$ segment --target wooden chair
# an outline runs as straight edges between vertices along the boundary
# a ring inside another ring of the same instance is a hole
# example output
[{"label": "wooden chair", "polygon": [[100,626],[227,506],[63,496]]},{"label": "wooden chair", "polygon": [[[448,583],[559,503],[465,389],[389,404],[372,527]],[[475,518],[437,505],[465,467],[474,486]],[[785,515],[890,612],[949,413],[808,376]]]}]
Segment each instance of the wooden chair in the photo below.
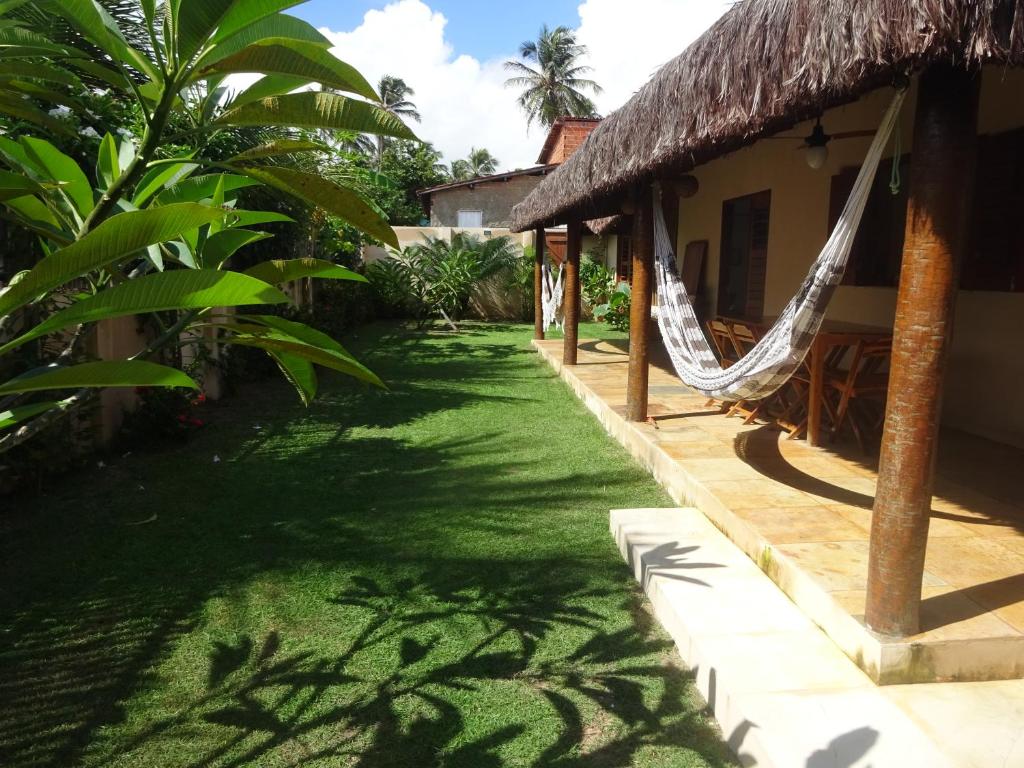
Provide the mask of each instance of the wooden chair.
[{"label": "wooden chair", "polygon": [[[718,356],[720,365],[725,369],[736,362],[735,349],[729,329],[725,322],[715,319],[706,321],[706,327],[709,338]],[[710,398],[704,406],[709,407],[717,403],[716,399]],[[721,407],[724,412],[728,408],[728,403],[722,403]]]},{"label": "wooden chair", "polygon": [[[809,414],[811,379],[810,359],[809,355],[799,367],[785,387],[780,392],[780,398],[785,404],[783,410],[776,415],[776,425],[787,434],[787,439],[793,440],[802,437],[807,431]],[[847,352],[846,347],[833,347],[826,357],[825,370],[838,369]],[[830,424],[834,425],[836,421],[835,408],[826,397],[822,403],[824,413]]]},{"label": "wooden chair", "polygon": [[867,452],[867,438],[876,432],[883,422],[889,377],[888,366],[892,349],[892,339],[875,341],[863,341],[854,346],[852,358],[848,370],[834,369],[826,371],[826,385],[838,398],[835,405],[831,438],[834,442],[844,425],[848,422],[862,451]]},{"label": "wooden chair", "polygon": [[[749,353],[757,343],[760,337],[754,329],[747,325],[736,322],[731,322],[726,325],[737,360]],[[744,416],[744,424],[751,424],[762,414],[768,401],[739,401],[730,406],[726,415],[731,416],[738,414]]]}]

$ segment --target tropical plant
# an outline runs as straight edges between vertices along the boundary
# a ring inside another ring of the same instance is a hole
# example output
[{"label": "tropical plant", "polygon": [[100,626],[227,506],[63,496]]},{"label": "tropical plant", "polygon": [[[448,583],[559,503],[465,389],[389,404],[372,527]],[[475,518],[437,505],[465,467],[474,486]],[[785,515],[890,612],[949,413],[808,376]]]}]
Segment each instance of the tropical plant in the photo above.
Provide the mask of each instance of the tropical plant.
[{"label": "tropical plant", "polygon": [[[227,267],[234,253],[268,236],[252,227],[289,218],[280,213],[238,208],[241,189],[260,184],[319,207],[381,242],[398,245],[383,215],[352,187],[303,168],[294,160],[323,148],[302,134],[323,129],[415,139],[405,123],[379,105],[380,97],[356,70],[330,54],[330,42],[307,23],[278,11],[294,1],[217,0],[119,3],[121,24],[95,0],[49,0],[44,3],[0,2],[0,114],[52,131],[65,130],[46,107],[70,104],[89,83],[102,81],[136,105],[142,125],[138,142],[114,125],[97,141],[95,167],[85,167],[45,139],[12,131],[0,138],[0,199],[4,220],[37,234],[44,256],[35,266],[15,276],[0,294],[0,369],[11,366],[12,354],[48,339],[63,346],[53,366],[21,370],[0,387],[0,453],[21,444],[107,387],[197,387],[184,372],[150,361],[158,351],[175,347],[183,335],[264,350],[278,365],[307,404],[317,393],[316,364],[380,385],[380,380],[330,337],[306,325],[257,311],[229,314],[223,308],[277,305],[289,301],[279,285],[308,277],[363,281],[352,271],[316,258],[265,261],[238,272]],[[157,316],[160,329],[142,351],[128,359],[76,363],[98,321],[129,315]],[[52,40],[25,24],[25,10],[46,14],[73,32],[61,41]],[[229,88],[231,74],[256,72],[263,77],[238,93]],[[248,136],[237,154],[224,158],[219,137]],[[317,84],[346,94],[297,89]],[[259,135],[270,140],[251,146]]]},{"label": "tropical plant", "polygon": [[520,46],[520,60],[510,60],[505,63],[506,70],[516,75],[506,80],[506,86],[523,89],[518,102],[528,117],[528,126],[536,122],[549,129],[558,118],[566,116],[579,117],[596,117],[596,106],[584,92],[589,91],[596,95],[603,90],[596,82],[584,77],[592,68],[578,63],[587,53],[587,47],[577,43],[575,33],[563,25],[551,30],[544,24],[536,41],[524,41]]},{"label": "tropical plant", "polygon": [[451,175],[454,181],[466,181],[495,174],[501,162],[486,149],[473,147],[466,159],[454,160],[451,166]]},{"label": "tropical plant", "polygon": [[[401,78],[390,75],[383,75],[378,84],[378,89],[381,107],[389,113],[400,119],[421,122],[421,116],[416,106],[409,98],[415,95],[415,91]],[[376,144],[376,166],[379,173],[383,161],[384,149],[389,140],[383,135],[378,134],[375,138]]]},{"label": "tropical plant", "polygon": [[376,293],[386,303],[402,306],[423,324],[440,315],[456,331],[458,321],[466,309],[473,287],[481,281],[506,268],[513,267],[520,254],[509,237],[484,239],[465,233],[455,233],[450,241],[437,237],[425,236],[423,243],[392,252],[386,259],[368,265],[367,276]]},{"label": "tropical plant", "polygon": [[631,293],[629,284],[625,282],[620,282],[610,296],[607,302],[594,308],[594,318],[601,322],[606,322],[612,327],[620,331],[628,332],[630,327]]},{"label": "tropical plant", "polygon": [[591,254],[587,254],[581,259],[579,271],[580,275],[581,295],[584,303],[592,311],[602,304],[608,303],[616,287],[616,276],[610,269]]},{"label": "tropical plant", "polygon": [[428,142],[423,143],[410,141],[392,140],[387,143],[384,149],[378,175],[368,194],[388,218],[393,226],[420,226],[427,217],[418,191],[445,183],[450,180],[447,170],[441,161],[441,154]]}]

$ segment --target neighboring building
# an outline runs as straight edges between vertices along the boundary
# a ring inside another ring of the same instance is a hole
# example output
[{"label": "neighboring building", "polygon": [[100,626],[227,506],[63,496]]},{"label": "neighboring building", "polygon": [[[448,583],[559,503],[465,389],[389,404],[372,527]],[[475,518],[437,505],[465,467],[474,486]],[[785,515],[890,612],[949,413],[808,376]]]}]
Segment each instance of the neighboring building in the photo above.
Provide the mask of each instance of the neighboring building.
[{"label": "neighboring building", "polygon": [[461,229],[507,229],[510,225],[512,208],[527,197],[546,176],[576,151],[600,122],[600,118],[580,118],[564,117],[557,120],[547,136],[536,166],[529,168],[440,185],[422,190],[418,193],[429,218],[429,226],[433,228],[450,227]]},{"label": "neighboring building", "polygon": [[555,165],[548,164],[525,169],[441,185],[420,191],[419,195],[429,218],[430,227],[455,227],[461,229],[508,229],[512,208],[526,197],[548,173],[555,169]]}]

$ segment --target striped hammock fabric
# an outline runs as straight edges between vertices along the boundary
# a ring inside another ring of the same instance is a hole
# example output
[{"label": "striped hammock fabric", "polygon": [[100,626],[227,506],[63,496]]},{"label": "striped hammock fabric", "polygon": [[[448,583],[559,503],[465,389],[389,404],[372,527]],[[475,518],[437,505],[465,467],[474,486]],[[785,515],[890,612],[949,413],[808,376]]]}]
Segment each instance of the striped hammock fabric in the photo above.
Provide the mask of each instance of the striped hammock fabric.
[{"label": "striped hammock fabric", "polygon": [[559,265],[557,276],[553,281],[549,262],[545,260],[543,265],[542,276],[542,296],[543,326],[546,331],[556,325],[560,330],[564,330],[564,317],[561,313],[565,286],[563,265]]},{"label": "striped hammock fabric", "polygon": [[906,91],[900,91],[895,96],[879,127],[836,227],[797,293],[782,312],[772,329],[740,360],[726,369],[721,366],[703,331],[685,287],[677,272],[675,256],[659,198],[660,192],[656,188],[654,210],[655,266],[658,303],[657,319],[664,342],[678,376],[685,384],[710,397],[729,402],[761,400],[779,390],[801,366],[820,328],[835,289],[842,281],[853,244],[885,148],[896,124]]}]

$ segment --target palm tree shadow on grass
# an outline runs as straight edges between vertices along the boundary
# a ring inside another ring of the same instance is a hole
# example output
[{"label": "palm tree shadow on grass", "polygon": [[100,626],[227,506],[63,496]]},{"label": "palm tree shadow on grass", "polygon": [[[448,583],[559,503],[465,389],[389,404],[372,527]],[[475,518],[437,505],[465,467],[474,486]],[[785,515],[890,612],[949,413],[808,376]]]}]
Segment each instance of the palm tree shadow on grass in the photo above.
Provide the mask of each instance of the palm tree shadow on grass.
[{"label": "palm tree shadow on grass", "polygon": [[[563,466],[563,448],[518,451],[521,442],[543,434],[517,422],[503,431],[463,418],[464,432],[454,436],[382,432],[378,429],[496,400],[531,406],[535,392],[516,383],[501,390],[460,384],[542,375],[530,355],[515,345],[472,338],[447,340],[441,349],[405,337],[399,352],[379,359],[384,371],[408,364],[415,372],[394,388],[404,398],[330,388],[323,403],[296,417],[266,418],[283,396],[283,387],[261,389],[245,406],[226,406],[236,420],[199,436],[187,449],[129,460],[96,482],[86,477],[63,484],[0,543],[0,765],[126,765],[258,765],[278,758],[290,765],[315,764],[318,752],[341,755],[323,760],[366,766],[431,765],[498,766],[522,751],[538,721],[509,714],[481,726],[478,712],[501,685],[514,689],[543,721],[561,724],[530,757],[534,765],[617,765],[638,750],[670,746],[705,752],[710,765],[727,764],[701,715],[683,699],[692,690],[686,675],[663,665],[639,611],[627,629],[614,602],[631,594],[622,564],[599,548],[607,531],[563,510],[603,517],[609,507],[632,502],[640,470],[588,457]],[[310,568],[350,580],[327,611],[341,635],[318,645],[292,626],[247,625],[248,637],[219,638],[204,647],[210,601],[230,602],[257,583],[261,601],[288,600],[281,582]],[[202,670],[186,693],[167,683],[182,661],[209,653],[209,690],[202,695]],[[476,644],[453,648],[448,635],[468,631]],[[652,687],[662,686],[661,701],[650,701]],[[252,430],[258,416],[266,429]]]},{"label": "palm tree shadow on grass", "polygon": [[[612,591],[575,583],[562,595],[540,592],[524,582],[497,593],[479,584],[455,591],[425,576],[425,580],[401,580],[389,586],[369,578],[355,577],[350,589],[329,601],[340,611],[354,611],[361,617],[358,631],[345,651],[332,658],[282,651],[287,641],[273,631],[257,642],[249,637],[211,647],[208,692],[173,718],[146,729],[124,747],[124,754],[146,747],[148,741],[186,733],[201,723],[220,728],[219,744],[189,764],[193,768],[245,766],[285,760],[298,766],[336,758],[359,768],[442,765],[481,768],[507,766],[504,753],[530,726],[512,717],[480,734],[466,735],[475,708],[472,695],[489,686],[501,685],[505,695],[531,699],[560,724],[552,741],[529,765],[592,767],[627,765],[639,750],[662,747],[685,748],[701,755],[708,765],[734,765],[699,707],[687,705],[692,676],[658,658],[671,644],[645,634],[638,623],[610,633],[603,628],[604,617],[585,606],[591,598],[608,598]],[[540,651],[546,636],[569,626],[583,631],[583,640],[557,657]],[[477,625],[474,636],[454,656],[443,648],[442,637],[453,621]],[[362,657],[379,654],[382,649],[394,650],[392,663],[369,671]],[[648,690],[653,686],[660,692],[653,700]]]}]

